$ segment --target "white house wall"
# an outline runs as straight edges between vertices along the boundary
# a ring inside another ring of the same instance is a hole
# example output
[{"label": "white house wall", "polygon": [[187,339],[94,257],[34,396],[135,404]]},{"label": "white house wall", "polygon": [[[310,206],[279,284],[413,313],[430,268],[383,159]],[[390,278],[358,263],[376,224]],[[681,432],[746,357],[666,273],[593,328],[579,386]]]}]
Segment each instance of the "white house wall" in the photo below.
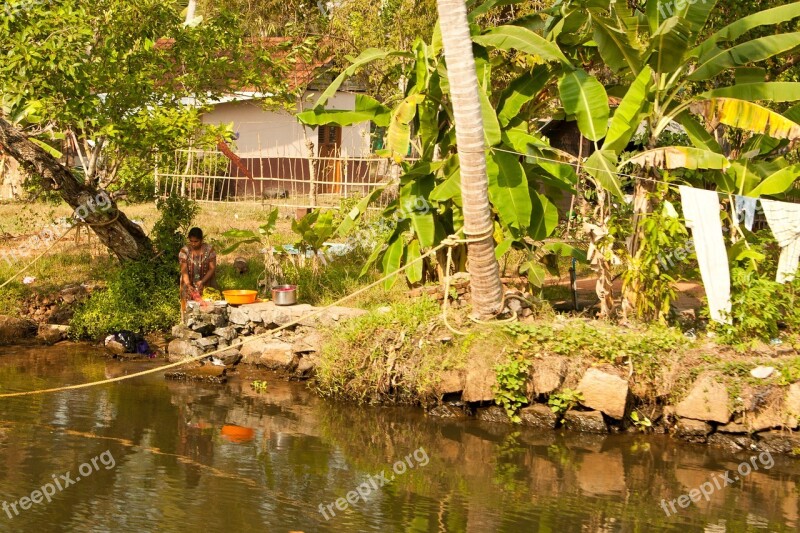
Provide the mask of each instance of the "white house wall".
[{"label": "white house wall", "polygon": [[[303,157],[307,156],[305,143],[306,135],[313,145],[317,154],[317,129],[304,128],[293,115],[284,111],[265,111],[258,102],[250,100],[217,104],[211,111],[204,114],[203,123],[216,125],[233,123],[233,129],[239,136],[234,145],[236,154],[243,158],[274,157]],[[342,128],[342,148],[351,157],[367,157],[370,153],[370,125],[368,121]],[[338,92],[329,101],[327,107],[331,109],[353,109],[355,105],[355,93]],[[305,102],[314,102],[319,95],[313,93],[307,93]]]}]

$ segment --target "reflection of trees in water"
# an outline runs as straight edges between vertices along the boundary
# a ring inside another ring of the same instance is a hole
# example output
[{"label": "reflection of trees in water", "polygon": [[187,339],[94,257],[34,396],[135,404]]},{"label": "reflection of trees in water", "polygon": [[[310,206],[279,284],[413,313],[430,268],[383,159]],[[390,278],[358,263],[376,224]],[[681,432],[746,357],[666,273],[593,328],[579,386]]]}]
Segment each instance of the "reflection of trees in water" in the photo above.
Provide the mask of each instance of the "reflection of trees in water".
[{"label": "reflection of trees in water", "polygon": [[[569,434],[469,421],[433,419],[407,408],[368,408],[319,400],[302,385],[275,382],[264,395],[253,392],[242,378],[223,387],[164,381],[156,377],[67,393],[1,402],[0,418],[12,421],[6,429],[7,445],[0,448],[1,497],[16,499],[45,482],[53,473],[73,468],[109,449],[118,465],[59,494],[57,501],[17,518],[22,526],[37,523],[78,523],[86,517],[110,517],[108,527],[151,517],[172,525],[226,524],[227,529],[252,530],[256,526],[314,531],[324,529],[341,530],[392,529],[394,524],[413,524],[414,530],[465,531],[522,531],[536,524],[540,530],[649,531],[672,524],[659,507],[661,499],[675,499],[716,473],[735,468],[740,461],[703,447],[678,446],[666,439],[649,436],[600,436]],[[748,516],[772,517],[765,527],[771,531],[795,531],[797,523],[797,485],[800,477],[788,459],[778,459],[770,473],[754,472],[745,483],[716,492],[710,505],[695,505],[681,512],[687,530],[698,529],[701,523],[727,522],[728,531],[746,531]],[[76,355],[71,357],[46,355],[14,356],[0,367],[0,382],[7,391],[78,381],[100,369],[112,373],[132,372],[132,367]],[[376,475],[421,447],[426,450],[429,464],[412,468],[379,491],[327,523],[317,511],[317,505],[331,503],[355,489],[368,475]],[[254,428],[255,440],[233,445],[218,434],[223,423]],[[79,433],[110,437],[128,442],[80,437]],[[156,448],[177,458],[153,453],[134,446]],[[120,516],[119,501],[131,506]]]},{"label": "reflection of trees in water", "polygon": [[[649,436],[600,436],[553,432],[476,422],[426,418],[409,413],[407,409],[378,409],[324,404],[320,407],[322,431],[357,468],[372,473],[422,446],[431,458],[429,466],[411,471],[393,482],[393,487],[413,493],[416,498],[449,502],[445,517],[466,526],[457,530],[514,530],[532,522],[555,531],[577,530],[644,531],[673,524],[658,506],[662,498],[676,498],[716,473],[731,469],[750,456],[721,463],[711,459],[726,456],[711,448],[680,445],[668,439]],[[702,530],[701,524],[723,522],[740,526],[729,531],[747,531],[747,515],[768,517],[769,531],[794,531],[797,524],[798,495],[790,491],[800,476],[789,468],[787,475],[760,474],[759,483],[743,493],[740,487],[728,488],[713,496],[710,507],[694,506],[682,511],[682,518]],[[703,478],[688,485],[680,479],[685,471],[695,471]],[[402,508],[402,523],[418,518],[419,509]],[[427,523],[434,525],[441,515],[432,506]]]}]

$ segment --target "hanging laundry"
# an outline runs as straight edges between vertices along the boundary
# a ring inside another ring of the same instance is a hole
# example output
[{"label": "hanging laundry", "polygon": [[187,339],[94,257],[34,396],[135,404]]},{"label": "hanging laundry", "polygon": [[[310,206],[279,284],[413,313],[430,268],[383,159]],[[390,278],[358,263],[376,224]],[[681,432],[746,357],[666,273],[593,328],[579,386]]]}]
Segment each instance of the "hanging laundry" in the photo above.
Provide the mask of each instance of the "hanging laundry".
[{"label": "hanging laundry", "polygon": [[767,200],[760,200],[768,223],[781,249],[781,254],[779,260],[776,279],[779,283],[791,282],[795,277],[800,261],[800,204],[782,202]]},{"label": "hanging laundry", "polygon": [[737,218],[739,223],[744,222],[744,226],[748,231],[752,231],[758,200],[754,198],[736,195],[735,200],[735,207]]},{"label": "hanging laundry", "polygon": [[697,189],[681,185],[680,191],[686,224],[692,231],[692,235],[701,275],[705,290],[712,320],[722,323],[731,324],[730,275],[720,216],[720,206],[719,197],[716,192]]}]

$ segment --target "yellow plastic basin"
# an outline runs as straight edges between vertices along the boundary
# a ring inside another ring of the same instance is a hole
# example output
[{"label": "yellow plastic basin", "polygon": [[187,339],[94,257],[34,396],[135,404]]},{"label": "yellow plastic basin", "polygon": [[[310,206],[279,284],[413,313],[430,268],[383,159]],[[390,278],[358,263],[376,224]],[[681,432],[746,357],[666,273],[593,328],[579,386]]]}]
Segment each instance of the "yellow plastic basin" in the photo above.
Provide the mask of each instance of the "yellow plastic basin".
[{"label": "yellow plastic basin", "polygon": [[253,290],[227,290],[222,292],[224,299],[230,304],[235,304],[233,305],[254,303],[257,298],[257,291]]}]

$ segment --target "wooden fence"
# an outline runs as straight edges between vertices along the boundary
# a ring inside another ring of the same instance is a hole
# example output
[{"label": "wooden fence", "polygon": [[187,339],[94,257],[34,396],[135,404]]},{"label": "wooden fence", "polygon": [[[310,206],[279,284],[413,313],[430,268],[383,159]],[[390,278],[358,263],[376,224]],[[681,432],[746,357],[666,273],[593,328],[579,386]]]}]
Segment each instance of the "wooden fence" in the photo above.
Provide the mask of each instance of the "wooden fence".
[{"label": "wooden fence", "polygon": [[[241,157],[235,162],[220,151],[177,150],[169,169],[157,168],[155,174],[156,195],[162,197],[177,195],[201,202],[251,202],[297,208],[338,207],[342,198],[365,195],[373,190],[397,179],[401,168],[384,158],[354,158],[343,154],[338,157],[287,157],[283,156]],[[386,197],[378,206],[388,203]]]}]

